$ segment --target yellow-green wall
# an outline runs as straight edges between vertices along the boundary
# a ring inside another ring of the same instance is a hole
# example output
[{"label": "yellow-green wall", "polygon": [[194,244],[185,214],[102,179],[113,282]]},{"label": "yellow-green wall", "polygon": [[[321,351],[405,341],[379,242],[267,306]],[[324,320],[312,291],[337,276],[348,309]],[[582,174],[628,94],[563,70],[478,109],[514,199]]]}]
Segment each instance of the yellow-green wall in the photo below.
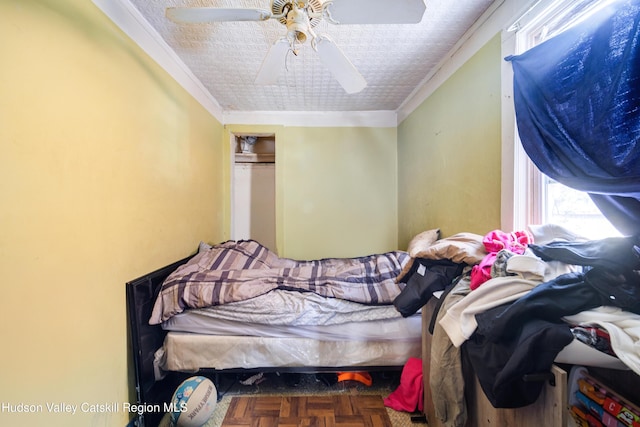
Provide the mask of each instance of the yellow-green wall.
[{"label": "yellow-green wall", "polygon": [[278,167],[282,167],[281,176],[284,212],[282,219],[285,256],[302,259],[314,259],[326,257],[350,257],[397,249],[397,183],[396,128],[319,128],[311,129],[292,127],[283,129],[283,156],[278,158]]},{"label": "yellow-green wall", "polygon": [[383,252],[397,249],[397,136],[395,128],[348,127],[239,126],[229,124],[227,133],[273,133],[276,137],[276,228],[278,252],[281,256],[298,259],[317,259],[327,257],[350,257]]},{"label": "yellow-green wall", "polygon": [[0,411],[0,426],[124,426],[131,417],[125,413],[78,413],[71,415],[49,413],[46,403],[92,404],[129,401],[132,394],[125,306],[125,282],[195,251],[200,240],[215,242],[223,238],[222,126],[88,0],[0,0],[0,145],[0,263],[3,273],[0,282],[0,339],[0,404],[43,404],[41,413],[25,414]]},{"label": "yellow-green wall", "polygon": [[404,248],[415,234],[428,229],[440,228],[443,237],[464,231],[483,234],[500,227],[501,145],[501,86],[500,75],[501,53],[500,34],[483,47],[425,100],[398,128],[398,213],[399,217],[398,236],[400,247]]}]

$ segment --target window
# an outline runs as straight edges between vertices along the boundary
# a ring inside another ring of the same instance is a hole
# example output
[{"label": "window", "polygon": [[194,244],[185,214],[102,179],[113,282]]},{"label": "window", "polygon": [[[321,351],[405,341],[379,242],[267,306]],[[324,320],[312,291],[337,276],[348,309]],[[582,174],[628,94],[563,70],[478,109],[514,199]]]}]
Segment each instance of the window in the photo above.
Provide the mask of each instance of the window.
[{"label": "window", "polygon": [[[515,141],[513,148],[514,160],[514,176],[513,229],[523,229],[528,224],[555,223],[566,227],[588,238],[597,239],[620,234],[600,212],[587,193],[569,188],[542,174],[528,158],[521,146],[516,131],[514,135]],[[507,30],[515,33],[515,39],[509,48],[516,54],[521,53],[574,25],[597,11],[611,1],[608,0],[538,0]],[[504,119],[515,121],[514,114],[511,110],[511,116]]]}]

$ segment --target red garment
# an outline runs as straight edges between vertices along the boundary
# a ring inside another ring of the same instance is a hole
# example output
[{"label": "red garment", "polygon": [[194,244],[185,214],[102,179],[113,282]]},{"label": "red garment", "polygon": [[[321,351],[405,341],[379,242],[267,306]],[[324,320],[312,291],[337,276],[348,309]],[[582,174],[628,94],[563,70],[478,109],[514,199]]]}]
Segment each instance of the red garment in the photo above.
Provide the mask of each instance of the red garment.
[{"label": "red garment", "polygon": [[422,360],[419,358],[409,358],[405,365],[401,374],[400,384],[396,390],[391,393],[388,397],[384,399],[384,405],[396,410],[409,412],[424,411],[424,390],[422,366]]},{"label": "red garment", "polygon": [[473,266],[470,279],[470,287],[472,291],[491,278],[491,268],[496,258],[498,252],[504,249],[520,255],[524,253],[528,244],[533,243],[533,236],[527,231],[518,231],[507,233],[500,230],[494,230],[487,234],[483,239],[483,244],[488,253],[479,264]]}]

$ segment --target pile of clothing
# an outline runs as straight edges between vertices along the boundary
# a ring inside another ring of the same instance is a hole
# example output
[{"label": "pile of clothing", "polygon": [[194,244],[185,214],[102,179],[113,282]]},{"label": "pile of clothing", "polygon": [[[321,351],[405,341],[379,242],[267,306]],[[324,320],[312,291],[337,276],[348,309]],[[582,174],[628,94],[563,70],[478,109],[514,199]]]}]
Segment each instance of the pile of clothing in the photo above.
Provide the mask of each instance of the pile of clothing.
[{"label": "pile of clothing", "polygon": [[[631,369],[640,375],[640,252],[638,238],[621,237],[592,240],[584,239],[561,227],[546,224],[511,233],[495,230],[483,236],[465,233],[465,238],[476,241],[465,246],[464,262],[447,251],[445,259],[434,260],[454,262],[460,269],[460,274],[440,288],[443,293],[431,324],[432,344],[430,385],[433,391],[436,414],[445,425],[462,426],[466,420],[462,358],[467,358],[478,377],[481,386],[491,404],[497,408],[515,408],[529,405],[537,399],[544,385],[539,374],[549,373],[555,358],[575,338],[587,343],[592,337],[596,347],[615,355]],[[409,288],[423,284],[429,268],[425,265],[421,275],[417,268],[402,278]],[[398,311],[426,303],[430,295],[413,290],[412,295],[422,294],[421,301],[412,301],[411,305],[402,303]],[[431,263],[433,254],[424,249],[422,253]],[[456,235],[453,240],[458,244],[460,236]],[[444,238],[436,242],[443,246]],[[469,247],[477,251],[470,255]]]}]

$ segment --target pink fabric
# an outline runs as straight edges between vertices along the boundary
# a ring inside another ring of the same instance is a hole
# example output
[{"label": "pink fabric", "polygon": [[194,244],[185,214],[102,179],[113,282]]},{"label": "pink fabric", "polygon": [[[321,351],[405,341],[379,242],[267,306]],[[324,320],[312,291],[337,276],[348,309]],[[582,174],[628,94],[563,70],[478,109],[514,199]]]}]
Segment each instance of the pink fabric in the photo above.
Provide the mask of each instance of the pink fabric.
[{"label": "pink fabric", "polygon": [[517,254],[523,254],[526,249],[528,244],[533,243],[533,236],[527,231],[518,231],[507,233],[500,230],[494,230],[483,237],[483,244],[488,253],[479,264],[473,266],[470,279],[470,287],[472,291],[491,278],[491,268],[499,251],[505,249]]},{"label": "pink fabric", "polygon": [[422,359],[418,358],[409,358],[405,365],[401,374],[400,383],[397,389],[391,393],[388,397],[384,399],[384,405],[398,411],[413,412],[419,411],[424,412],[424,391],[422,365]]}]

